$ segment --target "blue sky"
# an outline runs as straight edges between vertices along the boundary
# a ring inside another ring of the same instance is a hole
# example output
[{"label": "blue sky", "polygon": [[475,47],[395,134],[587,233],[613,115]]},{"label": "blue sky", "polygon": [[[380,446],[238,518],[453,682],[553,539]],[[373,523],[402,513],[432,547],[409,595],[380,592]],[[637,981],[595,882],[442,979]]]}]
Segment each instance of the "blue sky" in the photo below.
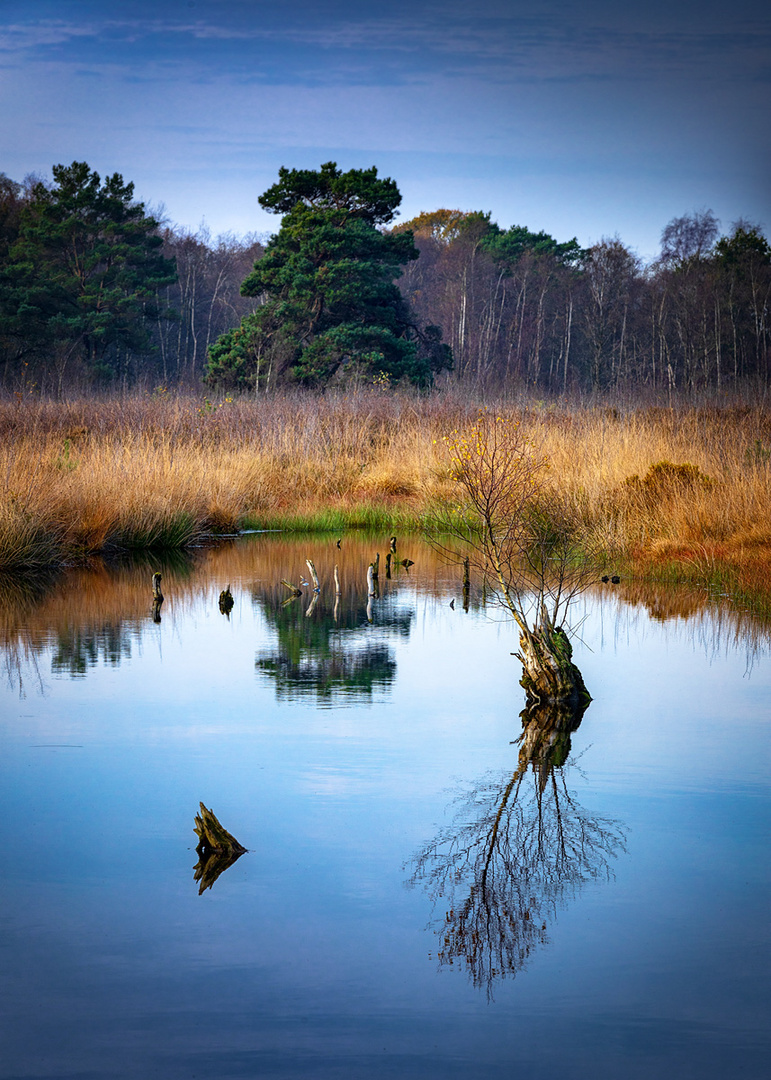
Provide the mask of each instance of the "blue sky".
[{"label": "blue sky", "polygon": [[655,255],[662,227],[675,215],[711,207],[727,230],[739,216],[759,223],[771,233],[771,11],[758,0],[644,0],[630,8],[616,0],[477,0],[476,4],[425,0],[293,0],[289,3],[254,0],[0,0],[0,170],[17,180],[29,172],[50,173],[51,164],[83,159],[102,173],[118,171],[136,184],[137,195],[193,230],[204,220],[213,232],[275,231],[278,220],[260,210],[256,197],[275,180],[279,166],[314,167],[331,158],[344,168],[374,166],[400,184],[403,217],[442,206],[486,210],[503,226],[522,224],[586,244],[615,233],[645,256]]}]

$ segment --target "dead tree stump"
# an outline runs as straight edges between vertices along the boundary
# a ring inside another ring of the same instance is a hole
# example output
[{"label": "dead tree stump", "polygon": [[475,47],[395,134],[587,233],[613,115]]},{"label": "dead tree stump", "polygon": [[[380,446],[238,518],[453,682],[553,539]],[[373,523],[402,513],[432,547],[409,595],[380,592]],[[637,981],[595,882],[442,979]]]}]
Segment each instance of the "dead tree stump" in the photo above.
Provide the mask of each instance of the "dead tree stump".
[{"label": "dead tree stump", "polygon": [[199,883],[199,895],[212,886],[219,876],[247,851],[221,824],[212,811],[200,802],[200,814],[196,815],[194,829],[199,838],[196,850],[200,860],[194,869],[194,880]]},{"label": "dead tree stump", "polygon": [[580,671],[572,661],[572,647],[564,629],[543,623],[531,631],[520,634],[520,652],[516,654],[523,665],[524,671],[520,681],[526,692],[528,708],[540,703],[562,705],[570,709],[583,711],[591,700]]}]

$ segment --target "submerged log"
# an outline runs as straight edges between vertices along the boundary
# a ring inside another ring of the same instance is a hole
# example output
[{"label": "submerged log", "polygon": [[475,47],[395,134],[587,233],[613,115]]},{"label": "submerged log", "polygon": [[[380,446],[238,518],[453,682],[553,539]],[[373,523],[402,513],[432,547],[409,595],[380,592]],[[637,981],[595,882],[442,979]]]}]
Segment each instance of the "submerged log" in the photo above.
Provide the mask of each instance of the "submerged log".
[{"label": "submerged log", "polygon": [[196,850],[200,860],[194,869],[194,880],[199,883],[199,895],[212,886],[222,872],[232,865],[247,851],[221,824],[212,811],[200,802],[200,814],[196,815],[194,829],[199,838]]},{"label": "submerged log", "polygon": [[302,590],[290,582],[285,579],[281,579],[281,584],[291,592],[291,597],[288,599],[293,599],[302,596]]},{"label": "submerged log", "polygon": [[572,661],[572,647],[565,631],[560,627],[552,627],[545,619],[538,627],[520,635],[520,652],[516,654],[525,668],[520,682],[526,691],[528,707],[539,704],[560,704],[574,711],[579,709],[583,712],[591,700],[580,671]]}]

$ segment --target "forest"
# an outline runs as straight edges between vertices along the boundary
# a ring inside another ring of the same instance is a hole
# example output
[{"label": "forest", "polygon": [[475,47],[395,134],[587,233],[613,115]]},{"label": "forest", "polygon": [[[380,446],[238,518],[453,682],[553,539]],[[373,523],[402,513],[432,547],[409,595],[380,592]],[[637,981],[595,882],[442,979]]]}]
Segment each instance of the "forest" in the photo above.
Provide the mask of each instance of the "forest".
[{"label": "forest", "polygon": [[[102,178],[85,163],[54,166],[52,182],[33,177],[17,182],[0,173],[0,384],[7,392],[61,395],[68,390],[203,389],[213,392],[261,392],[292,386],[384,385],[453,386],[477,393],[535,393],[549,396],[605,392],[668,394],[769,387],[771,248],[760,226],[741,220],[724,230],[710,209],[689,212],[663,225],[659,257],[647,264],[616,235],[586,248],[523,225],[501,228],[489,212],[438,209],[398,222],[400,196],[394,181],[377,178],[376,169],[342,172],[331,162],[315,172],[281,170],[280,181],[260,198],[261,206],[284,216],[274,236],[212,237],[204,226],[194,233],[154,216],[119,173]],[[308,183],[344,193],[334,221],[329,206],[314,201]]]}]

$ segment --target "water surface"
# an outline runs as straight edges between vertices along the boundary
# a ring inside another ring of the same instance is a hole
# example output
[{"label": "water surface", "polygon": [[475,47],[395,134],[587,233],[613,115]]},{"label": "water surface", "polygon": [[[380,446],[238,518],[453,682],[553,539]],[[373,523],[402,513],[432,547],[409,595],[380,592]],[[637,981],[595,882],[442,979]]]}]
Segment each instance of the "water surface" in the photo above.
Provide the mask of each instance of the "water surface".
[{"label": "water surface", "polygon": [[[575,656],[594,700],[555,758],[524,761],[516,633],[474,587],[465,611],[459,572],[414,540],[399,541],[398,555],[415,561],[408,573],[397,564],[368,610],[365,569],[383,539],[298,540],[259,535],[191,559],[79,570],[35,588],[5,582],[0,618],[5,679],[0,694],[0,802],[4,843],[0,914],[1,1078],[101,1077],[540,1078],[761,1077],[768,1059],[768,772],[770,683],[767,634],[751,620],[710,605],[701,594],[598,587],[580,600]],[[249,851],[199,894],[193,820],[202,800]],[[323,589],[311,611],[312,589],[292,599],[281,578],[298,583],[312,557]],[[163,571],[161,621],[152,621],[150,576]],[[217,597],[229,584],[235,600],[229,616],[220,612]],[[331,576],[336,563],[343,587],[337,606]]]}]

